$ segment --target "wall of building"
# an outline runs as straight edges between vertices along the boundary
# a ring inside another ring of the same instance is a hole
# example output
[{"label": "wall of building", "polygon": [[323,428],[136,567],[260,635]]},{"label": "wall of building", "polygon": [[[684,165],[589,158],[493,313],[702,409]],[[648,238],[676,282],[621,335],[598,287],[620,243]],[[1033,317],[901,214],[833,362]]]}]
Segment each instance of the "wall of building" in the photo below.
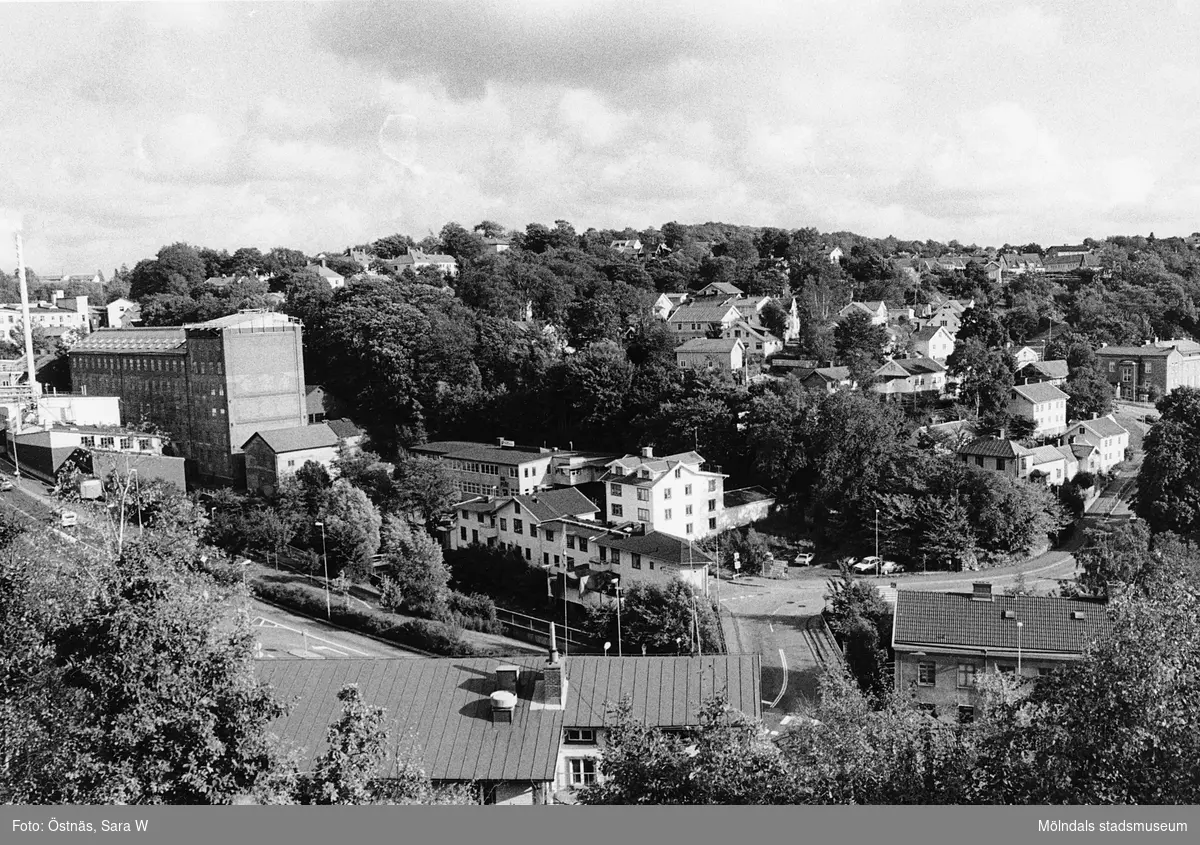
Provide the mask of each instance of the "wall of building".
[{"label": "wall of building", "polygon": [[104,478],[114,471],[127,476],[131,469],[136,469],[138,478],[144,481],[160,480],[173,485],[181,491],[186,490],[185,459],[178,457],[144,453],[136,454],[95,450],[92,454],[93,474],[100,478]]},{"label": "wall of building", "polygon": [[723,508],[718,521],[719,530],[723,531],[746,526],[768,517],[775,502],[773,498],[759,501],[748,502],[734,507]]},{"label": "wall of building", "polygon": [[[975,687],[962,688],[958,687],[958,668],[961,663],[975,665],[977,679],[988,673],[1001,671],[1000,667],[1010,668],[1015,672],[1017,660],[1015,655],[996,658],[977,655],[929,654],[918,656],[905,652],[898,652],[896,658],[895,690],[906,695],[911,694],[918,704],[937,706],[939,717],[956,719],[959,706],[978,706]],[[1070,662],[1068,658],[1050,659],[1041,656],[1023,655],[1021,661],[1021,676],[1035,678],[1041,670],[1051,670]],[[934,663],[934,685],[930,686],[918,684],[918,663]]]}]

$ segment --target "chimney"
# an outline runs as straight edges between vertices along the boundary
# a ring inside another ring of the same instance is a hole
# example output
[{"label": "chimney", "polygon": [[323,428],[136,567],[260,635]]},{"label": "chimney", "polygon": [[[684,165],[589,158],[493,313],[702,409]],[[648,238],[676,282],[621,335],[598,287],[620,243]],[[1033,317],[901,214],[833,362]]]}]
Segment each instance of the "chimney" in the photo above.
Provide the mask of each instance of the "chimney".
[{"label": "chimney", "polygon": [[1002,440],[1006,440],[1007,431],[1005,427],[1001,427],[998,432],[998,439]]},{"label": "chimney", "polygon": [[77,313],[87,315],[89,312],[88,296],[84,295],[75,297],[75,309]]},{"label": "chimney", "polygon": [[653,448],[650,446],[645,446],[641,448],[641,456],[644,458],[653,458]]},{"label": "chimney", "polygon": [[992,584],[985,582],[973,582],[972,601],[981,601],[992,602]]},{"label": "chimney", "polygon": [[555,623],[551,622],[550,629],[549,658],[543,672],[544,681],[543,690],[544,705],[548,708],[559,709],[565,705],[566,686],[565,671],[565,662],[560,657],[556,646]]},{"label": "chimney", "polygon": [[512,724],[517,698],[515,693],[501,690],[493,693],[490,696],[492,719],[495,724]]},{"label": "chimney", "polygon": [[510,664],[504,664],[497,667],[496,671],[497,691],[506,692],[516,694],[517,688],[517,683],[520,671],[518,666]]}]

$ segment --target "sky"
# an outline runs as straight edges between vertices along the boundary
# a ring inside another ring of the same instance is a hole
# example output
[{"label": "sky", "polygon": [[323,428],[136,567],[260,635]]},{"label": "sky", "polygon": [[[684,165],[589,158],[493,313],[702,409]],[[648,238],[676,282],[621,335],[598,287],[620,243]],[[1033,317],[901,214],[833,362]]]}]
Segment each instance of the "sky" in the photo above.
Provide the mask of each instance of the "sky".
[{"label": "sky", "polygon": [[[400,232],[422,238],[452,219],[469,228],[487,218],[515,228],[567,219],[579,230],[711,221],[983,244],[1057,243],[1116,234],[1186,235],[1200,228],[1200,0],[1094,0],[1090,3],[864,0],[629,2],[622,0],[453,3],[2,3],[0,11],[0,232],[22,230],[27,264],[39,273],[112,271],[178,241],[217,248],[288,246],[316,254]],[[10,235],[0,247],[0,268],[16,266]]]}]

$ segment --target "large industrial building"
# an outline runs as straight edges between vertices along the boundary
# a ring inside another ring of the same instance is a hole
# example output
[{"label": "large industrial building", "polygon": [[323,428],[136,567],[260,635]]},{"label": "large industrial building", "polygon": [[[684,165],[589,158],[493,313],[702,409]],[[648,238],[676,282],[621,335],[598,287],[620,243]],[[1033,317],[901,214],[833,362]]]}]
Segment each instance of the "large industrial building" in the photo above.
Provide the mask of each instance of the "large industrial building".
[{"label": "large industrial building", "polygon": [[188,461],[189,475],[211,483],[229,483],[241,486],[245,481],[245,465],[242,447],[256,431],[305,426],[307,418],[300,323],[282,313],[247,311],[201,323],[181,327],[159,328],[105,329],[93,333],[70,350],[71,385],[76,394],[117,396],[121,399],[123,420],[136,425],[145,419],[167,432],[173,448]]}]

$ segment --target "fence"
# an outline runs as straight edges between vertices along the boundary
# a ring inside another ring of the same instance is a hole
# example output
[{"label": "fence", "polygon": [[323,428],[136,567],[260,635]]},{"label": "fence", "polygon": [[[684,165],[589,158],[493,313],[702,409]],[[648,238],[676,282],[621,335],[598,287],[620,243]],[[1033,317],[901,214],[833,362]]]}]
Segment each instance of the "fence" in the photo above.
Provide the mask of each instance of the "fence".
[{"label": "fence", "polygon": [[[497,619],[504,627],[506,634],[519,640],[544,647],[549,647],[549,637],[550,621],[497,607],[496,612]],[[559,649],[565,653],[601,653],[603,649],[602,644],[584,631],[555,622],[555,634]]]}]

